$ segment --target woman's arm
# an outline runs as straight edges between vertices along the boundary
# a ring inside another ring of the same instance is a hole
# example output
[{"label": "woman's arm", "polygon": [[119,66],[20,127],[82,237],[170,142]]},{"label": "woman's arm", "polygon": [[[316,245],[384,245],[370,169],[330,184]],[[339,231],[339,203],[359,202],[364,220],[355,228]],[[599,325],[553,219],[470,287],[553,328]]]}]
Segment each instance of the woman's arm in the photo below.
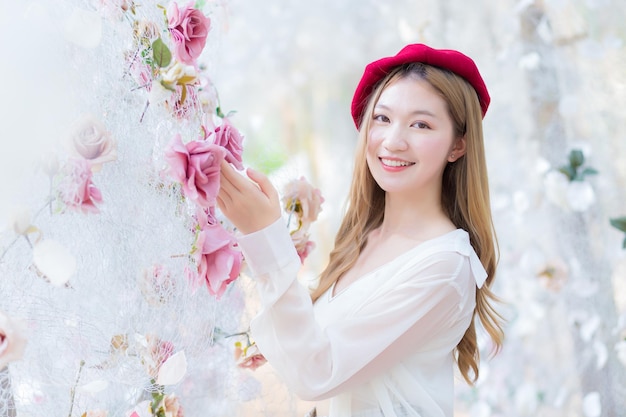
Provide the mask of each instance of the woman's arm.
[{"label": "woman's arm", "polygon": [[439,343],[451,351],[463,335],[471,318],[471,309],[462,309],[468,296],[466,288],[472,288],[469,262],[465,256],[452,251],[437,253],[418,265],[393,278],[394,285],[386,285],[381,280],[381,291],[350,314],[341,317],[323,330],[315,321],[310,293],[295,280],[300,263],[282,218],[267,228],[241,238],[240,244],[261,296],[263,309],[251,324],[252,335],[263,354],[295,393],[305,400],[323,399],[363,383],[398,363],[402,358],[419,351],[433,349],[434,344]]}]

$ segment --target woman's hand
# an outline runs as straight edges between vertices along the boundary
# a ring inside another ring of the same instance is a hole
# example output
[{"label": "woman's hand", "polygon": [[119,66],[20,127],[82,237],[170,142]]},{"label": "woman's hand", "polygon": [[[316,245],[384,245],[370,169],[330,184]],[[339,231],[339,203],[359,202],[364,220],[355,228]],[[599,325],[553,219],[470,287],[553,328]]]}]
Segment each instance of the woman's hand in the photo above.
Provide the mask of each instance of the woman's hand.
[{"label": "woman's hand", "polygon": [[281,215],[280,199],[278,193],[265,175],[249,168],[246,170],[247,178],[241,175],[226,161],[221,162],[220,190],[217,197],[218,207],[241,233],[248,234],[263,229],[276,221]]}]

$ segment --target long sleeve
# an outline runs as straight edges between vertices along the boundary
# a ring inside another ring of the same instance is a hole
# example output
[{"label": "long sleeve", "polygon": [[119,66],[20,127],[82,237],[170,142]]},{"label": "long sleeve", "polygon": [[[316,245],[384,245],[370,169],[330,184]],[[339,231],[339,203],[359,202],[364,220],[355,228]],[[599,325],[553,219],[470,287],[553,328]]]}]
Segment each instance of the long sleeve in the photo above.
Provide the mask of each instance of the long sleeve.
[{"label": "long sleeve", "polygon": [[[300,263],[283,221],[279,221],[263,230],[243,237],[239,241],[261,296],[262,310],[251,324],[252,335],[264,355],[295,393],[305,400],[316,400],[330,397],[368,381],[373,377],[397,364],[402,358],[420,351],[438,353],[443,345],[447,353],[458,343],[471,319],[472,305],[467,308],[468,300],[467,289],[471,279],[470,264],[467,257],[455,251],[435,251],[427,256],[418,253],[400,264],[389,277],[385,275],[391,271],[381,269],[381,286],[353,306],[341,317],[324,328],[317,323],[309,293],[296,279]],[[338,297],[334,302],[342,302]]]}]

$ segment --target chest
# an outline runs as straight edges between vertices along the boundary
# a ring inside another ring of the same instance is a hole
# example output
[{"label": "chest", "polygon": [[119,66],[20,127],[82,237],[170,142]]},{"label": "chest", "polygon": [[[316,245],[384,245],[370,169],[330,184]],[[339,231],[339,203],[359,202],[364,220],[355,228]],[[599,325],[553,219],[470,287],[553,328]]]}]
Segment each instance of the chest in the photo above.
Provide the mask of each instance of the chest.
[{"label": "chest", "polygon": [[353,267],[340,277],[331,289],[331,295],[335,296],[349,287],[361,278],[372,274],[399,259],[401,255],[410,253],[420,243],[413,240],[403,239],[405,240],[397,240],[389,242],[374,242],[367,245],[361,253]]}]

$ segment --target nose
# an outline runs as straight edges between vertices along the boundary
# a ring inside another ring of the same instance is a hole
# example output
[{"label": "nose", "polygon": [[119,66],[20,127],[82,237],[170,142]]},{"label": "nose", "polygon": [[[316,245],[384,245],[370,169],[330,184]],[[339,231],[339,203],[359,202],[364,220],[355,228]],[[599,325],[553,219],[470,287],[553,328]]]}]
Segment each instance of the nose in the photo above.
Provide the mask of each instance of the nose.
[{"label": "nose", "polygon": [[384,134],[384,138],[382,144],[384,148],[392,152],[403,151],[408,148],[408,144],[406,140],[405,133],[401,127],[392,125],[387,129]]}]

